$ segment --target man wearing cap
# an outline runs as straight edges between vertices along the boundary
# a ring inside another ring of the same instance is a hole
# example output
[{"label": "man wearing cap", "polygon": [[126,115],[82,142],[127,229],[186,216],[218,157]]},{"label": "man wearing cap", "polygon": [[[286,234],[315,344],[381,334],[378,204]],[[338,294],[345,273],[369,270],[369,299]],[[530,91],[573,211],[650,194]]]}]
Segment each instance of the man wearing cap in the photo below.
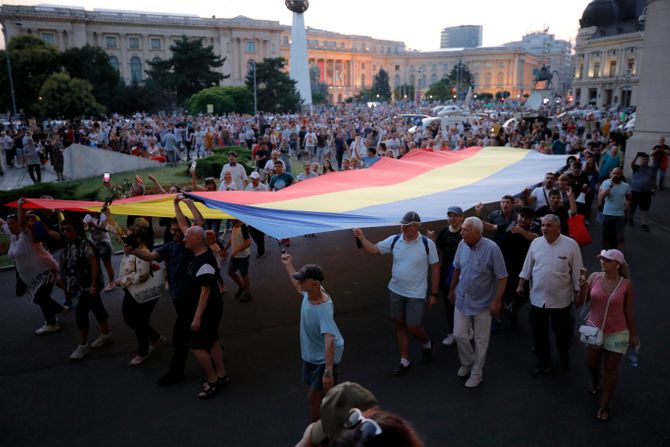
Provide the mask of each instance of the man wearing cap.
[{"label": "man wearing cap", "polygon": [[[442,290],[445,302],[445,308],[450,331],[445,339],[441,343],[446,346],[451,346],[456,342],[453,334],[454,324],[454,304],[450,303],[448,299],[448,292],[453,273],[453,261],[458,245],[462,238],[460,233],[463,220],[463,211],[461,207],[457,206],[450,206],[447,211],[447,216],[449,225],[441,230],[437,235],[435,242],[437,249],[441,251],[440,276],[440,290]],[[433,233],[429,231],[429,236]]]},{"label": "man wearing cap", "polygon": [[284,254],[281,258],[293,286],[302,297],[300,325],[300,339],[302,363],[302,382],[308,386],[308,399],[310,407],[310,420],[315,423],[320,417],[320,406],[324,393],[329,391],[337,381],[337,369],[342,357],[344,345],[344,340],[334,320],[332,300],[321,285],[324,279],[324,274],[320,266],[313,264],[306,264],[298,271],[293,267],[291,254]]},{"label": "man wearing cap", "polygon": [[550,323],[554,333],[561,363],[566,368],[570,366],[569,348],[573,330],[573,322],[571,314],[572,303],[580,289],[580,271],[583,267],[580,249],[575,240],[560,233],[560,220],[556,215],[548,214],[542,218],[542,229],[543,237],[536,238],[531,243],[520,274],[517,289],[517,295],[524,295],[526,283],[530,281],[530,298],[531,304],[530,319],[534,344],[539,363],[532,373],[537,377],[551,372],[551,357],[549,335]]},{"label": "man wearing cap", "polygon": [[307,427],[301,440],[297,443],[295,447],[309,447],[336,440],[344,429],[350,412],[353,407],[363,411],[379,406],[376,397],[368,390],[357,383],[351,382],[344,382],[333,387],[321,401],[320,414],[320,419]]},{"label": "man wearing cap", "polygon": [[228,154],[229,163],[225,164],[222,169],[220,175],[220,179],[223,183],[225,172],[230,172],[232,179],[236,186],[235,190],[241,191],[245,189],[248,180],[245,168],[241,164],[237,163],[237,153],[231,150]]},{"label": "man wearing cap", "polygon": [[[248,227],[250,235],[257,247],[257,258],[263,258],[265,255],[265,245],[264,240],[265,234],[261,231],[249,225]],[[260,182],[260,174],[254,170],[249,176],[251,183],[248,184],[245,190],[248,191],[254,191],[267,192],[269,188],[265,184]]]},{"label": "man wearing cap", "polygon": [[391,236],[375,244],[366,239],[364,233],[358,228],[353,230],[354,236],[359,239],[367,252],[374,254],[393,254],[392,276],[388,286],[390,294],[390,313],[394,323],[396,336],[400,352],[400,364],[392,371],[392,375],[400,375],[410,367],[408,339],[410,334],[423,343],[423,357],[425,362],[430,362],[432,355],[432,339],[421,325],[428,291],[428,271],[430,265],[431,275],[431,290],[428,301],[429,307],[437,303],[440,272],[438,252],[433,241],[419,233],[421,220],[416,212],[410,211],[401,218],[401,234]]},{"label": "man wearing cap", "polygon": [[[502,305],[502,299],[508,276],[501,250],[495,242],[482,236],[483,223],[478,217],[468,217],[463,223],[461,232],[462,238],[454,258],[454,270],[449,292],[449,300],[455,304],[454,331],[461,365],[456,375],[463,378],[469,376],[464,386],[471,388],[477,387],[483,379],[483,369],[489,342],[491,327],[491,318],[499,316]],[[474,350],[471,342],[470,329],[474,325]]]}]

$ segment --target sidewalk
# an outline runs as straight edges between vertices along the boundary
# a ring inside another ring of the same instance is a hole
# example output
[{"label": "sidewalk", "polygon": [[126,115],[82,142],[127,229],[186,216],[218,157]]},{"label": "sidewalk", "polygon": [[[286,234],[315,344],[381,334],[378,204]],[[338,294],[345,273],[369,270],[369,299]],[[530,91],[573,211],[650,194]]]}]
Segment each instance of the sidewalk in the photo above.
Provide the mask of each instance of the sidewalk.
[{"label": "sidewalk", "polygon": [[[3,176],[0,176],[0,190],[6,191],[20,188],[25,186],[29,186],[33,184],[33,182],[29,176],[27,168],[10,168],[5,171]],[[43,183],[56,181],[57,176],[49,162],[47,165],[42,167],[42,181]]]},{"label": "sidewalk", "polygon": [[650,226],[652,231],[656,228],[661,229],[670,233],[670,191],[666,189],[666,190],[657,192],[652,198],[652,202],[649,214]]}]

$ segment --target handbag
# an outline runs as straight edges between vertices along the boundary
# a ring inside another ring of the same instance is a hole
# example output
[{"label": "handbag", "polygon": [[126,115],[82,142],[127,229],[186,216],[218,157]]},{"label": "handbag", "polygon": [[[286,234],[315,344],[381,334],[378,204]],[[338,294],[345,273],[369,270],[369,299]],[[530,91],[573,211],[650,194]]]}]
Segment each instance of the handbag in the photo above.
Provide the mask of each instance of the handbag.
[{"label": "handbag", "polygon": [[592,243],[592,238],[585,224],[585,220],[584,216],[579,214],[571,215],[568,220],[569,236],[573,238],[577,242],[579,246],[584,246]]},{"label": "handbag", "polygon": [[164,282],[163,275],[161,274],[161,269],[156,270],[155,272],[153,268],[150,271],[150,277],[145,281],[138,284],[131,284],[126,287],[128,291],[136,302],[142,303],[158,299],[162,296],[165,290],[164,287]]},{"label": "handbag", "polygon": [[586,345],[592,347],[602,347],[604,340],[604,329],[610,303],[613,295],[618,289],[623,281],[621,277],[617,285],[609,295],[603,320],[601,327],[599,328],[588,323],[588,315],[587,318],[587,322],[579,327],[580,341]]}]

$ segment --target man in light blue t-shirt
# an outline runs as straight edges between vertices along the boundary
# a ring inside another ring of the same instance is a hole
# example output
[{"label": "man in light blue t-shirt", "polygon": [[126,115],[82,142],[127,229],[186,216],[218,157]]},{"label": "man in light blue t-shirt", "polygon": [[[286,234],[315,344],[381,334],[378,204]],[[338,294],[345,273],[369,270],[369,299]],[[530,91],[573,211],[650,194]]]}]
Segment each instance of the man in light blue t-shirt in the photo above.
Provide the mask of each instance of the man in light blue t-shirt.
[{"label": "man in light blue t-shirt", "polygon": [[324,280],[324,274],[320,266],[313,264],[304,265],[298,272],[294,268],[291,255],[285,254],[280,257],[288,273],[292,284],[302,297],[300,327],[300,340],[302,363],[302,381],[308,388],[308,397],[310,408],[311,421],[320,420],[320,408],[322,397],[337,383],[337,370],[343,354],[344,340],[334,320],[332,300],[321,284]]},{"label": "man in light blue t-shirt", "polygon": [[618,249],[623,251],[624,243],[625,213],[629,206],[632,197],[630,187],[627,183],[623,181],[623,172],[621,168],[617,167],[610,172],[610,178],[602,182],[599,193],[599,198],[604,205],[603,210],[603,230],[602,249]]},{"label": "man in light blue t-shirt", "polygon": [[423,358],[426,363],[432,359],[433,340],[421,325],[428,289],[428,274],[430,269],[431,281],[431,291],[427,304],[432,307],[437,301],[440,271],[437,250],[433,241],[419,233],[421,220],[416,212],[410,211],[401,219],[401,234],[393,235],[375,244],[367,240],[360,229],[353,229],[354,235],[360,241],[363,248],[370,253],[384,255],[389,253],[393,255],[392,277],[388,285],[390,296],[390,313],[393,320],[400,353],[400,364],[392,371],[392,375],[400,375],[411,366],[409,359],[409,334],[423,343]]}]

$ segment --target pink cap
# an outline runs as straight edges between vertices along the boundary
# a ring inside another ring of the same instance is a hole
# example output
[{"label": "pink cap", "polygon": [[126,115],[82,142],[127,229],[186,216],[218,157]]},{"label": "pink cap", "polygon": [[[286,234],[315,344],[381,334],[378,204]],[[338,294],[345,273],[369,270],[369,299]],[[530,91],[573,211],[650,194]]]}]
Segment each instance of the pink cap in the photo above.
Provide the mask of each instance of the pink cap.
[{"label": "pink cap", "polygon": [[616,249],[611,249],[607,250],[602,250],[598,256],[598,258],[604,258],[609,260],[613,260],[622,265],[626,264],[625,257],[624,259],[624,254],[620,251]]}]

